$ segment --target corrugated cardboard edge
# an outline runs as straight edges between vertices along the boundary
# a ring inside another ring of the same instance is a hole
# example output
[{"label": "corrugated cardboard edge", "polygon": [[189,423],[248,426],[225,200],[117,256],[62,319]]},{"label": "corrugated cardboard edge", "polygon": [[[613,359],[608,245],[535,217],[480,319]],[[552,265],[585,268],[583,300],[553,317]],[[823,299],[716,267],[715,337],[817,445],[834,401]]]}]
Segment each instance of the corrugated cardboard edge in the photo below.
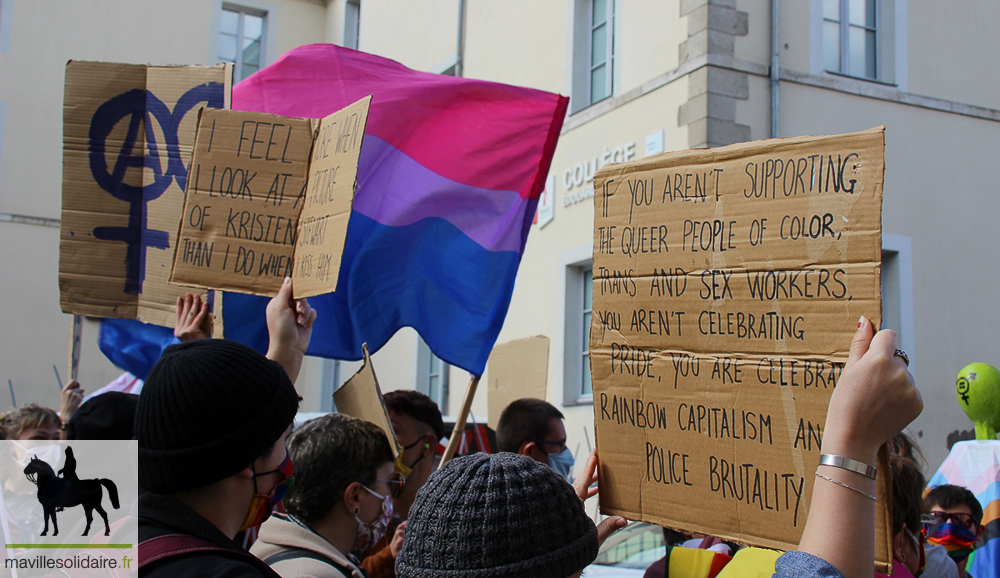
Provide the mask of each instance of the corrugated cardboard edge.
[{"label": "corrugated cardboard edge", "polygon": [[379,384],[367,347],[366,343],[362,344],[363,360],[361,368],[333,394],[335,405],[337,395],[341,390],[349,384],[357,377],[365,373],[369,373],[374,383],[375,390],[383,412],[384,412],[386,428],[382,428],[385,432],[387,436],[394,460],[401,453],[401,448],[395,436],[384,400],[384,397]]}]

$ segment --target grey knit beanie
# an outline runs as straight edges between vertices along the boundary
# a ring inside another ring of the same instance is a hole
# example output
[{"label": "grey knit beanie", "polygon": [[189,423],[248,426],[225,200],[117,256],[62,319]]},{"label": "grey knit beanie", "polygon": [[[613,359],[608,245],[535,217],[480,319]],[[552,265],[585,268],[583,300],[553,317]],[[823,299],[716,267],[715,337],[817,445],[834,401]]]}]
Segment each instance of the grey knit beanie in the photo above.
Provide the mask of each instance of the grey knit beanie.
[{"label": "grey knit beanie", "polygon": [[417,495],[410,512],[403,546],[396,560],[396,575],[401,578],[459,577],[463,578],[508,577],[566,578],[580,571],[596,558],[598,547],[596,526],[584,511],[582,503],[571,486],[548,467],[524,456],[510,453],[492,454],[477,453],[452,460],[432,475]]},{"label": "grey knit beanie", "polygon": [[151,491],[164,494],[201,487],[237,473],[270,449],[292,422],[298,407],[299,397],[282,367],[250,347],[224,339],[206,339],[168,347],[150,372],[141,393],[136,413],[135,433],[139,443],[139,485]]}]

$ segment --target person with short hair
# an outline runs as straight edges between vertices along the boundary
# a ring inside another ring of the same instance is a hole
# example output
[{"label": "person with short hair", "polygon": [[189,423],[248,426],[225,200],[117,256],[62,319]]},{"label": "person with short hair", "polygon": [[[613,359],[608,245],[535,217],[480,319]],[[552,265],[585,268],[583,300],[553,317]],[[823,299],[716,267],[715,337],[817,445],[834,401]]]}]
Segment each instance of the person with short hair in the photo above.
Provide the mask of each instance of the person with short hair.
[{"label": "person with short hair", "polygon": [[574,461],[574,457],[566,445],[567,438],[562,414],[555,406],[541,399],[523,398],[510,403],[502,412],[496,428],[497,447],[502,452],[511,452],[526,456],[548,466],[569,481]]},{"label": "person with short hair", "polygon": [[927,542],[943,546],[957,566],[959,578],[965,578],[968,558],[975,548],[975,544],[984,534],[985,528],[981,525],[983,514],[983,508],[976,496],[969,490],[960,486],[944,484],[931,488],[924,498],[923,503],[925,511],[934,521],[928,527]]},{"label": "person with short hair", "polygon": [[436,463],[434,458],[438,444],[445,434],[443,419],[438,405],[427,395],[415,390],[395,390],[382,395],[397,442],[403,447],[394,464],[397,471],[405,477],[405,482],[399,494],[393,497],[394,510],[395,514],[384,537],[369,550],[363,553],[362,568],[373,578],[395,578],[395,560],[404,539],[406,523],[410,509],[417,493],[435,469]]},{"label": "person with short hair", "polygon": [[146,490],[139,498],[139,567],[144,577],[235,576],[277,576],[271,569],[232,540],[239,531],[265,521],[284,493],[293,472],[285,442],[301,400],[294,387],[317,313],[303,300],[292,300],[292,282],[287,277],[277,296],[268,304],[266,312],[271,344],[266,357],[245,345],[221,339],[203,339],[168,347],[148,375],[136,411],[135,431],[139,446],[139,485]]},{"label": "person with short hair", "polygon": [[364,578],[357,559],[349,553],[353,550],[363,551],[382,538],[393,512],[391,493],[402,484],[402,479],[394,476],[392,452],[387,437],[382,429],[372,423],[342,414],[329,414],[308,421],[293,433],[288,444],[295,470],[295,482],[282,502],[288,514],[274,516],[262,525],[260,534],[251,551],[285,578],[305,576],[320,578]]}]

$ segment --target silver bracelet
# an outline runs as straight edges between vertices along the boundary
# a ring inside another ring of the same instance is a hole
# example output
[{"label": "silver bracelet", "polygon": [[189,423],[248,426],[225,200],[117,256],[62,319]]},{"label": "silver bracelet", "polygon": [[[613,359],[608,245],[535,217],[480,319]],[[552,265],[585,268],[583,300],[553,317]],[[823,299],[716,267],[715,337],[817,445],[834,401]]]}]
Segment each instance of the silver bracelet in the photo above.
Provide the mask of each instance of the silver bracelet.
[{"label": "silver bracelet", "polygon": [[860,461],[840,456],[829,454],[821,454],[819,464],[847,470],[863,475],[875,481],[877,474],[877,468]]},{"label": "silver bracelet", "polygon": [[877,497],[864,491],[839,481],[830,477],[824,475],[816,471],[815,475],[820,478],[824,480],[828,481],[840,486],[854,491],[872,500],[877,501]]}]

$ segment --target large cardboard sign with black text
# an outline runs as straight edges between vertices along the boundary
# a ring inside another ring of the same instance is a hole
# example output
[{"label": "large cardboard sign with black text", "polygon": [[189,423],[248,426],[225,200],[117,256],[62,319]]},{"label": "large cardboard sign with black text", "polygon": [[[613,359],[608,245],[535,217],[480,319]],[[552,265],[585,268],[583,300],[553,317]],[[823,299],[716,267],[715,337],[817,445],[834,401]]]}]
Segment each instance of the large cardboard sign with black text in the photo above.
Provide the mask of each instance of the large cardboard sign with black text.
[{"label": "large cardboard sign with black text", "polygon": [[[881,206],[884,164],[884,128],[827,137],[801,137],[743,143],[715,149],[684,151],[606,167],[595,176],[594,286],[590,350],[597,443],[600,454],[602,511],[763,547],[795,549],[806,519],[830,395],[847,359],[851,339],[861,314],[880,324]],[[877,554],[882,562],[889,560],[886,500],[879,500]],[[882,495],[890,476],[879,475]]]},{"label": "large cardboard sign with black text", "polygon": [[158,66],[79,61],[71,61],[66,64],[63,115],[63,184],[59,275],[60,301],[63,312],[90,316],[134,319],[165,326],[173,326],[175,298],[189,290],[168,285],[199,111],[202,107],[229,108],[233,64],[209,66]]},{"label": "large cardboard sign with black text", "polygon": [[285,277],[292,277],[294,297],[299,298],[332,292],[336,288],[356,184],[357,172],[371,96],[366,97],[323,119],[295,118],[256,112],[205,110],[200,119],[170,283],[266,295],[276,295]]}]

